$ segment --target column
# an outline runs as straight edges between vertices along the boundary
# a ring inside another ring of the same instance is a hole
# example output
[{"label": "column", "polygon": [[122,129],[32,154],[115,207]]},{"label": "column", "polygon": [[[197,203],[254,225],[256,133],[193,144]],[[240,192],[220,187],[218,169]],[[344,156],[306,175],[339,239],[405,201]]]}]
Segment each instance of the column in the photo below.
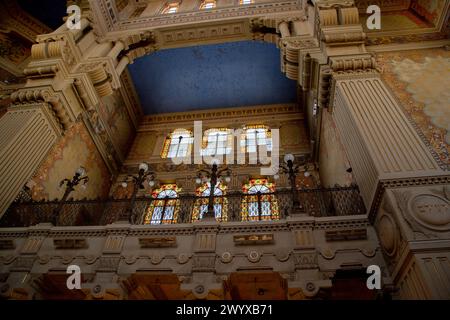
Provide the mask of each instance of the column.
[{"label": "column", "polygon": [[46,103],[30,105],[10,108],[6,114],[0,118],[0,135],[2,138],[0,141],[0,175],[2,178],[0,181],[0,217],[13,201],[19,192],[38,168],[40,164],[60,135],[60,127],[52,113],[50,106]]},{"label": "column", "polygon": [[417,134],[398,104],[378,74],[374,72],[361,75],[351,73],[334,76],[335,86],[335,91],[333,99],[333,116],[348,153],[351,164],[365,203],[368,209],[372,208],[376,210],[376,194],[380,181],[405,178],[415,178],[439,175],[443,174],[437,163],[424,143]]},{"label": "column", "polygon": [[280,23],[278,27],[282,38],[288,37],[290,36],[289,23],[284,21]]},{"label": "column", "polygon": [[341,75],[335,74],[333,78],[335,83],[332,107],[333,117],[346,150],[371,219],[378,234],[380,245],[386,258],[389,271],[397,289],[397,298],[406,299],[450,299],[450,276],[448,269],[450,258],[450,175],[441,169],[391,93],[375,71],[364,74],[351,73]]}]

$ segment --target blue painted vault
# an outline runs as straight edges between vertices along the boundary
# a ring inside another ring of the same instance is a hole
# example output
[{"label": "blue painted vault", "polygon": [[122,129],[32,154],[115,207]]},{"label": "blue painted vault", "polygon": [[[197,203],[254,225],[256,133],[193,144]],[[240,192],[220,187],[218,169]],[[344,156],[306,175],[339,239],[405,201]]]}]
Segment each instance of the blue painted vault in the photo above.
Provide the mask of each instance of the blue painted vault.
[{"label": "blue painted vault", "polygon": [[280,53],[278,48],[273,44],[251,41],[242,41],[220,44],[162,50],[136,60],[129,68],[145,114],[149,114],[244,106],[296,102],[296,82],[288,79],[280,72]]}]

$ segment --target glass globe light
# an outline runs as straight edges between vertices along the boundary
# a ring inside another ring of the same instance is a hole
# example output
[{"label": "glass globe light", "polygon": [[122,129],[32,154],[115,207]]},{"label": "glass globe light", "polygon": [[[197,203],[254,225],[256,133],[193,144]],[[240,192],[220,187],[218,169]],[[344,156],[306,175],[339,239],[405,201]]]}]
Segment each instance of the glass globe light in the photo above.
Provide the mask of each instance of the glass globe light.
[{"label": "glass globe light", "polygon": [[309,177],[310,176],[310,172],[306,171],[305,170],[304,175],[305,177]]},{"label": "glass globe light", "polygon": [[202,180],[201,178],[197,177],[195,180],[196,184],[201,184]]},{"label": "glass globe light", "polygon": [[121,185],[123,188],[127,188],[128,185],[127,182],[122,182]]},{"label": "glass globe light", "polygon": [[273,177],[274,180],[277,180],[281,177],[277,174],[275,174]]},{"label": "glass globe light", "polygon": [[231,177],[230,176],[226,176],[225,179],[226,183],[230,183],[231,181]]},{"label": "glass globe light", "polygon": [[295,158],[293,154],[286,154],[284,157],[284,162],[287,163],[290,161],[292,161],[293,162]]},{"label": "glass globe light", "polygon": [[140,163],[139,166],[139,170],[143,170],[145,172],[149,171],[148,170],[148,164],[144,163]]},{"label": "glass globe light", "polygon": [[152,187],[155,185],[155,181],[153,180],[149,180],[148,183],[149,186]]},{"label": "glass globe light", "polygon": [[80,176],[84,176],[86,173],[86,169],[84,167],[80,166],[76,171],[76,175],[77,174]]}]

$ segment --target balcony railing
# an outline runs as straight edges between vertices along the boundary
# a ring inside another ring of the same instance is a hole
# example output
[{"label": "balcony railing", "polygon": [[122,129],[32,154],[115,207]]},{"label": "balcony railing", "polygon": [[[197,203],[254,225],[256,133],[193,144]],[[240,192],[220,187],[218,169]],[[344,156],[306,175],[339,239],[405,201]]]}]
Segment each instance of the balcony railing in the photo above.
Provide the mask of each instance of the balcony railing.
[{"label": "balcony railing", "polygon": [[[142,224],[146,213],[151,210],[151,206],[161,206],[161,202],[156,201],[165,199],[137,198],[131,209],[131,200],[99,200],[67,201],[60,208],[59,214],[55,213],[60,202],[55,201],[47,202],[21,202],[12,204],[0,221],[0,227],[26,227],[45,222],[52,222],[59,226],[75,226],[104,225],[112,223],[124,217],[131,210],[136,219],[136,224]],[[283,219],[294,213],[292,194],[290,190],[280,190],[272,194],[249,195],[240,193],[230,193],[223,197],[215,197],[215,203],[221,203],[223,215],[218,221],[222,222],[233,221],[250,221]],[[301,206],[295,211],[318,217],[366,214],[366,210],[357,186],[322,189],[304,189],[298,190],[298,200]],[[170,206],[176,202],[174,210],[178,214],[172,219],[155,221],[151,224],[170,223],[188,223],[192,222],[194,207],[199,206],[202,198],[191,195],[181,195],[177,198],[171,198]],[[262,203],[269,200],[270,216],[269,211]],[[253,203],[250,211],[249,203]],[[169,208],[161,208],[162,212]],[[251,215],[245,212],[252,211]]]}]

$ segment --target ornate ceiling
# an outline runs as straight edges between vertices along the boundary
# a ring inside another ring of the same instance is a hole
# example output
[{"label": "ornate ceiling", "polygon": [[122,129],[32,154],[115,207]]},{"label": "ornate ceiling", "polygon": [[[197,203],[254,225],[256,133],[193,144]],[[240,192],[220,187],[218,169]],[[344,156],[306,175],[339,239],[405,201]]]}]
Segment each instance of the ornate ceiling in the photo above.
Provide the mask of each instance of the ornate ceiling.
[{"label": "ornate ceiling", "polygon": [[280,54],[275,45],[269,43],[249,41],[241,41],[222,44],[189,47],[174,49],[162,50],[138,59],[129,68],[145,114],[186,111],[204,109],[271,104],[296,102],[296,82],[285,77],[280,70]]}]

